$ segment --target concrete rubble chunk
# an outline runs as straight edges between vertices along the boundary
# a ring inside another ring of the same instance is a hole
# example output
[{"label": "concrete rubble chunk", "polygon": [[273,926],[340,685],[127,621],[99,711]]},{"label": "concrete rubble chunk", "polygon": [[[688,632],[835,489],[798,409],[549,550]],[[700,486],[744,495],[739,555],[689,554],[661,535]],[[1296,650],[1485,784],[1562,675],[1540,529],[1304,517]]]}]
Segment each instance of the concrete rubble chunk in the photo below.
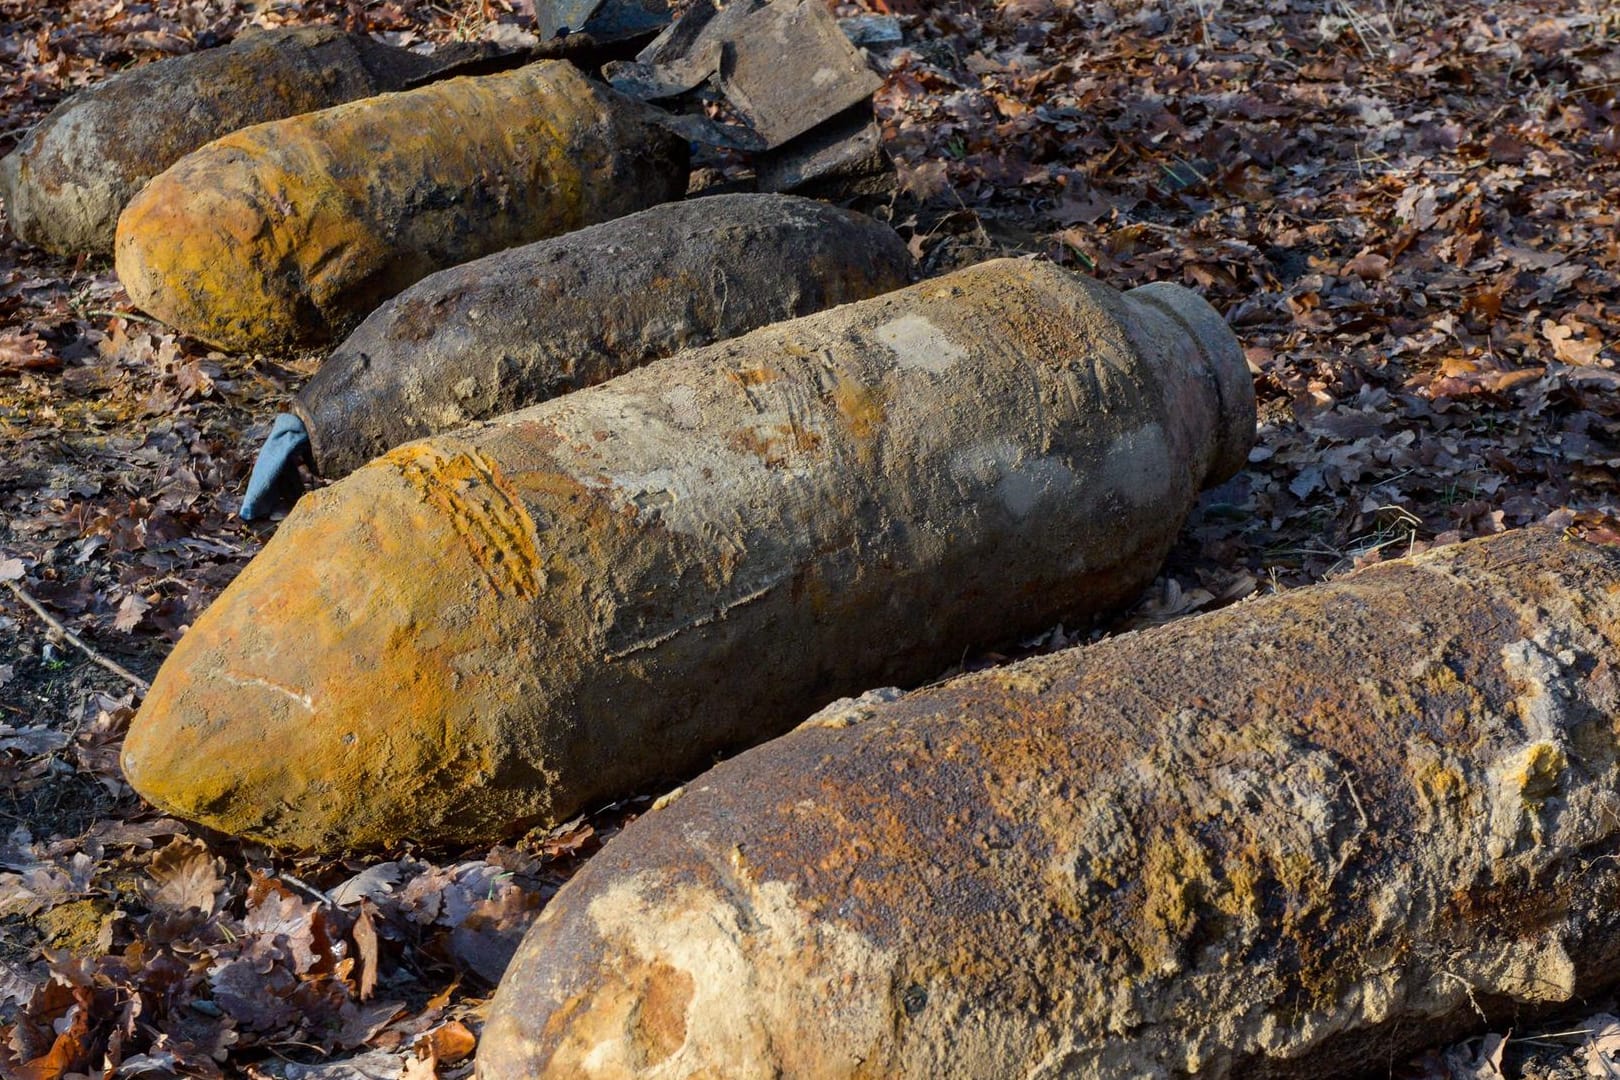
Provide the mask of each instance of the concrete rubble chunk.
[{"label": "concrete rubble chunk", "polygon": [[126,208],[119,223],[116,253],[119,278],[139,307],[191,336],[228,349],[257,349],[318,344],[344,334],[380,303],[434,271],[513,246],[560,234],[680,197],[686,186],[686,144],[650,120],[647,108],[589,80],[565,61],[544,61],[502,74],[450,80],[240,130],[197,150],[154,179]]},{"label": "concrete rubble chunk", "polygon": [[569,34],[584,34],[600,45],[644,39],[657,33],[670,24],[672,16],[668,0],[540,0],[533,8],[534,21],[541,41]]},{"label": "concrete rubble chunk", "polygon": [[1161,283],[1123,294],[1044,262],[1005,259],[678,355],[489,423],[406,444],[298,503],[271,541],[183,638],[162,668],[124,743],[124,770],[140,793],[174,814],[289,848],[333,850],[501,836],[699,769],[718,751],[767,739],[830,700],[879,684],[915,685],[960,660],[963,651],[1119,607],[1153,579],[1199,489],[1242,468],[1255,432],[1255,401],[1243,353],[1221,317],[1193,292]]},{"label": "concrete rubble chunk", "polygon": [[820,0],[738,0],[721,8],[702,0],[631,62],[607,64],[606,73],[616,89],[640,100],[653,101],[682,96],[716,77],[720,91],[760,141],[760,150],[774,150],[866,101],[883,82]]},{"label": "concrete rubble chunk", "polygon": [[505,973],[479,1047],[482,1080],[698,1076],[1315,1078],[1384,1074],[1391,1062],[1487,1023],[1517,1026],[1613,986],[1620,960],[1620,551],[1536,528],[1451,547],[1157,628],[843,710],[718,766],[618,835],[546,906]]},{"label": "concrete rubble chunk", "polygon": [[839,201],[855,198],[890,194],[898,184],[891,159],[882,146],[882,136],[869,101],[861,103],[774,151],[755,158],[756,186],[761,191],[797,193]]},{"label": "concrete rubble chunk", "polygon": [[[291,404],[320,476],[337,479],[402,443],[522,408],[598,382],[675,352],[899,288],[910,280],[912,257],[893,230],[871,218],[806,199],[772,195],[726,195],[664,205],[432,274],[378,309],[331,355]],[[277,471],[256,475],[241,512],[250,519],[268,511]]]},{"label": "concrete rubble chunk", "polygon": [[111,252],[118,214],[140,187],[191,151],[233,130],[370,96],[428,78],[460,55],[424,56],[327,26],[246,33],[224,46],[140,66],[76,94],[53,110],[0,165],[0,190],[10,224],[18,239],[60,254]]},{"label": "concrete rubble chunk", "polygon": [[753,130],[765,138],[768,148],[775,148],[870,97],[884,82],[846,37],[822,0],[776,0],[739,21],[735,39],[722,51],[719,78],[721,90]]}]

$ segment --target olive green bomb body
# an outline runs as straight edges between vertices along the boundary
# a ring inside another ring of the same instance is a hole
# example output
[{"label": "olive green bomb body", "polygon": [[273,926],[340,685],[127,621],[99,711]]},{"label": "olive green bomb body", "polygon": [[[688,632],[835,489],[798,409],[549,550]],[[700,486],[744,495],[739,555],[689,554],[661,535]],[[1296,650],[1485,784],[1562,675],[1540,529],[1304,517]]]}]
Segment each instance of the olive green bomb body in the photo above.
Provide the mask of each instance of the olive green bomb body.
[{"label": "olive green bomb body", "polygon": [[379,304],[432,272],[503,249],[630,213],[683,195],[687,178],[686,143],[653,122],[646,108],[587,78],[565,61],[544,61],[502,74],[448,80],[236,131],[186,156],[151,182],[129,203],[119,220],[115,257],[119,278],[137,305],[179,330],[220,347],[243,350],[319,344],[347,332]]},{"label": "olive green bomb body", "polygon": [[1119,607],[1152,580],[1199,488],[1241,468],[1254,435],[1255,404],[1243,353],[1218,314],[1190,291],[1158,284],[1123,295],[1049,264],[1005,259],[689,352],[495,421],[405,445],[300,502],[268,545],[177,645],[131,728],[123,762],[133,785],[160,807],[217,828],[300,849],[496,837],[703,767],[714,753],[769,738],[828,700],[880,683],[918,683],[959,661],[963,651]]},{"label": "olive green bomb body", "polygon": [[1620,972],[1620,551],[1536,528],[1455,546],[1157,628],[951,680],[892,701],[842,701],[785,736],[715,767],[614,838],[547,904],[505,973],[479,1045],[482,1080],[738,1077],[905,1078],[1133,1077],[1294,1078],[1382,1075],[1390,1063],[1492,1023],[1520,1023],[1601,994]]},{"label": "olive green bomb body", "polygon": [[[811,200],[785,195],[735,194],[671,203],[443,270],[417,283],[372,313],[329,357],[295,398],[281,428],[298,433],[316,473],[331,480],[342,476],[404,442],[519,409],[606,379],[673,353],[902,287],[913,271],[911,255],[892,229],[869,217]],[[242,503],[242,516],[252,519],[269,513],[284,478],[302,458],[273,434]]]},{"label": "olive green bomb body", "polygon": [[60,254],[111,253],[119,213],[141,187],[192,150],[237,129],[403,88],[408,82],[429,76],[442,65],[434,59],[325,26],[245,33],[227,45],[136,67],[71,96],[48,115],[0,164],[0,192],[12,230],[23,241]]}]

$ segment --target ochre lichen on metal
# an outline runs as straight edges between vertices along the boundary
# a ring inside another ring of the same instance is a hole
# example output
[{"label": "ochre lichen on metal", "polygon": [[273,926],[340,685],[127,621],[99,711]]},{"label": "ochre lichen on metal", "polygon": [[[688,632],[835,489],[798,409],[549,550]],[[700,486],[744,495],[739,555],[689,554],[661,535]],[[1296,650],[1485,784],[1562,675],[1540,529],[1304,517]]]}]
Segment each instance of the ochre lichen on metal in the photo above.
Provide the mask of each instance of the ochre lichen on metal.
[{"label": "ochre lichen on metal", "polygon": [[[406,445],[312,497],[173,651],[135,725],[126,766],[137,789],[178,814],[296,848],[494,836],[637,790],[706,763],[712,753],[780,732],[832,696],[876,683],[924,681],[960,659],[963,650],[1114,608],[1152,578],[1198,488],[1242,465],[1255,420],[1243,353],[1225,327],[1196,339],[1155,308],[1047,264],[1005,260],[693,351],[486,424]],[[284,685],[313,705],[296,713],[283,695],[243,694],[233,677]],[[276,748],[272,761],[253,761],[236,740]],[[356,751],[331,742],[333,730],[357,734]],[[291,770],[307,768],[313,792],[300,793]]]},{"label": "ochre lichen on metal", "polygon": [[[839,709],[687,783],[680,798],[632,823],[546,907],[508,971],[479,1048],[483,1078],[647,1076],[639,1003],[673,998],[683,975],[700,988],[659,1036],[659,1076],[758,1075],[985,1077],[1009,1075],[1279,1077],[1358,1075],[1480,1023],[1479,1010],[1523,1020],[1614,984],[1620,951],[1620,552],[1533,529],[1445,549],[1164,627],[926,688],[886,704]],[[694,912],[725,941],[723,949],[695,947]]]},{"label": "ochre lichen on metal", "polygon": [[450,80],[407,92],[385,95],[234,132],[190,154],[147,185],[120,217],[117,249],[118,275],[137,304],[168,323],[216,345],[241,348],[317,342],[353,326],[379,303],[437,269],[636,210],[678,195],[684,184],[684,148],[638,113],[636,106],[586,79],[566,62],[543,62],[501,75]]}]

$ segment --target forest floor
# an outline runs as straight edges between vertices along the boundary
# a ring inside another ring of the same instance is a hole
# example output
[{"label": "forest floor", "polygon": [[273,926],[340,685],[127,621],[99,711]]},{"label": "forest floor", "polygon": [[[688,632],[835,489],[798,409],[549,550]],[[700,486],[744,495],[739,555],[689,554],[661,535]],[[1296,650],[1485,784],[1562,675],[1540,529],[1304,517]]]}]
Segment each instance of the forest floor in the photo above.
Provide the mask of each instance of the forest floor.
[{"label": "forest floor", "polygon": [[[1239,333],[1255,377],[1263,421],[1249,470],[1204,497],[1149,596],[1105,631],[1160,622],[1446,542],[1534,523],[1611,530],[1620,483],[1620,12],[1609,0],[1005,0],[1001,3],[868,1],[838,9],[899,14],[906,40],[873,55],[888,80],[876,99],[902,186],[886,212],[931,273],[1007,252],[1044,255],[1122,288],[1167,279],[1199,289]],[[658,791],[492,849],[298,861],[158,816],[131,794],[116,767],[121,732],[170,646],[276,528],[235,517],[246,474],[271,419],[321,359],[316,355],[227,355],[171,333],[133,310],[105,259],[57,260],[6,238],[0,240],[0,1074],[43,1080],[73,1075],[464,1076],[484,1000],[529,919],[584,860]],[[224,42],[247,27],[363,18],[371,32],[404,45],[517,34],[520,19],[503,0],[146,0],[0,0],[0,154],[68,94],[131,65]],[[1591,1001],[1527,1033],[1481,1022],[1479,1037],[1392,1068],[1410,1078],[1607,1077],[1620,1036],[1612,1001]],[[1097,631],[1055,630],[972,662],[1066,645]],[[131,676],[94,662],[64,631]]]}]

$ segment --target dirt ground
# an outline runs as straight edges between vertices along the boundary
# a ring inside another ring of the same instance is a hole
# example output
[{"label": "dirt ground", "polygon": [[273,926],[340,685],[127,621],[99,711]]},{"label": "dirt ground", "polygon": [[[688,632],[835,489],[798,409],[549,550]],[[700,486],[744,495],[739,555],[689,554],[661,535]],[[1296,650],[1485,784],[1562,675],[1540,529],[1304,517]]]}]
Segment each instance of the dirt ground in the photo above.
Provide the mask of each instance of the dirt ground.
[{"label": "dirt ground", "polygon": [[[1121,288],[1166,279],[1200,289],[1241,335],[1255,376],[1263,421],[1249,470],[1203,498],[1160,581],[1111,627],[1059,627],[1032,643],[987,643],[975,666],[1314,582],[1371,561],[1534,522],[1608,528],[1620,497],[1620,10],[1607,0],[1181,0],[866,1],[838,14],[896,14],[906,39],[872,54],[888,80],[876,99],[901,191],[881,207],[931,273],[1003,253],[1044,255]],[[462,1075],[487,992],[528,921],[578,864],[658,792],[487,851],[412,851],[343,859],[289,860],[155,815],[122,784],[115,755],[123,727],[172,643],[277,527],[235,517],[250,462],[274,415],[319,362],[320,355],[227,355],[176,335],[132,309],[105,259],[52,259],[6,236],[0,240],[0,1017],[0,1074],[49,1079],[109,1066],[121,1075]],[[521,40],[522,13],[501,0],[149,0],[0,0],[0,154],[70,93],[127,67],[223,42],[250,26],[357,20],[390,41],[422,47],[457,39]],[[1405,1077],[1605,1076],[1620,1035],[1612,1001],[1588,1001],[1526,1032],[1482,1016],[1479,1038],[1391,1068]],[[358,1063],[311,1072],[297,1065],[361,1056]]]}]

